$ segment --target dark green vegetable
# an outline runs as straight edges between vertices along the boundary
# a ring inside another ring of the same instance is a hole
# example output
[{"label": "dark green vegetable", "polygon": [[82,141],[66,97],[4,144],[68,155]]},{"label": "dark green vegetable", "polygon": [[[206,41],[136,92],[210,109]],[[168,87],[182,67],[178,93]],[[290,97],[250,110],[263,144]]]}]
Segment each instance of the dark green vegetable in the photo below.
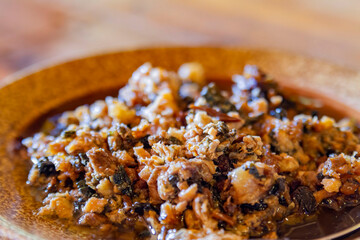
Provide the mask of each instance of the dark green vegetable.
[{"label": "dark green vegetable", "polygon": [[83,194],[85,198],[89,198],[95,194],[97,192],[91,188],[87,185],[85,180],[81,180],[76,183],[76,184],[78,188],[79,192]]},{"label": "dark green vegetable", "polygon": [[89,160],[89,159],[86,155],[85,153],[79,153],[79,154],[71,159],[70,162],[76,169],[76,170],[80,172],[84,170],[84,166],[86,166]]},{"label": "dark green vegetable", "polygon": [[122,193],[123,194],[127,194],[125,195],[132,196],[133,194],[132,183],[123,166],[120,166],[118,170],[116,171],[114,175],[110,177],[110,179],[117,187]]},{"label": "dark green vegetable", "polygon": [[248,170],[250,174],[252,174],[255,178],[260,179],[266,176],[262,175],[261,176],[257,169],[255,165],[256,164],[251,163],[253,164],[250,164],[250,167],[246,170]]},{"label": "dark green vegetable", "polygon": [[159,213],[159,209],[158,209],[155,204],[155,206],[149,203],[134,202],[136,203],[133,203],[132,208],[133,209],[135,213],[139,214],[140,216],[144,215],[144,212],[147,211],[153,210],[154,211],[158,213]]},{"label": "dark green vegetable", "polygon": [[229,133],[229,129],[228,125],[221,121],[220,121],[216,123],[216,130],[218,131],[217,135],[224,135]]},{"label": "dark green vegetable", "polygon": [[228,126],[225,122],[221,121],[217,122],[216,125],[217,135],[216,135],[219,139],[220,141],[224,141],[228,138],[230,137],[229,134],[229,130]]},{"label": "dark green vegetable", "polygon": [[171,185],[175,188],[177,188],[177,183],[179,182],[179,178],[178,175],[170,175],[168,179]]},{"label": "dark green vegetable", "polygon": [[77,199],[76,201],[74,201],[73,205],[74,203],[74,210],[76,213],[80,213],[82,210],[82,206],[84,205],[85,201],[83,198],[81,198]]},{"label": "dark green vegetable", "polygon": [[176,145],[182,145],[182,142],[180,140],[173,136],[170,136],[169,139],[170,143]]},{"label": "dark green vegetable", "polygon": [[88,156],[84,153],[79,153],[78,156],[80,160],[81,164],[85,166],[89,161],[89,160]]},{"label": "dark green vegetable", "polygon": [[236,107],[227,99],[221,94],[220,90],[216,87],[214,83],[210,83],[202,89],[201,94],[202,97],[204,97],[209,107],[217,107],[219,108],[221,112],[226,113],[232,111],[236,111]]},{"label": "dark green vegetable", "polygon": [[39,173],[45,175],[46,177],[50,177],[51,176],[56,175],[57,172],[56,169],[55,165],[46,157],[42,157],[44,158],[40,158],[38,163],[37,166],[39,169]]},{"label": "dark green vegetable", "polygon": [[149,143],[148,139],[150,135],[147,135],[145,136],[141,138],[140,137],[140,142],[144,145],[144,149],[150,149],[151,147]]},{"label": "dark green vegetable", "polygon": [[62,132],[61,136],[64,138],[75,138],[76,136],[76,131],[74,130],[69,130]]},{"label": "dark green vegetable", "polygon": [[277,139],[276,136],[275,130],[274,129],[268,134],[271,139],[270,147],[270,151],[276,154],[280,154],[281,152],[279,144]]},{"label": "dark green vegetable", "polygon": [[241,211],[245,214],[252,213],[250,212],[257,211],[261,211],[265,210],[268,206],[267,204],[262,202],[261,200],[259,203],[256,203],[252,205],[253,204],[242,204],[240,205]]},{"label": "dark green vegetable", "polygon": [[303,213],[309,214],[313,213],[316,209],[316,200],[312,192],[309,187],[303,186],[299,186],[293,193],[293,198],[295,202],[299,207],[299,210],[305,212]]},{"label": "dark green vegetable", "polygon": [[285,194],[287,194],[288,190],[288,188],[287,186],[284,178],[278,178],[276,181],[276,182],[269,191],[269,194],[272,195],[278,196],[278,200],[280,204],[284,206],[288,206],[288,203],[286,199]]}]

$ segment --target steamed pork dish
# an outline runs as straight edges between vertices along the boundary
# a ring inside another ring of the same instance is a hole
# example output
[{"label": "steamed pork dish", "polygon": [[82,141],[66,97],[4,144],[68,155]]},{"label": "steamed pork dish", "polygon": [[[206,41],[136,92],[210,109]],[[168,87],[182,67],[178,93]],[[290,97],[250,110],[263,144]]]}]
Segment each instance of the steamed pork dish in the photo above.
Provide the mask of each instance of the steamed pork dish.
[{"label": "steamed pork dish", "polygon": [[202,66],[196,63],[185,63],[176,72],[153,66],[146,62],[135,71],[125,86],[119,90],[118,97],[109,97],[61,114],[56,120],[49,119],[41,131],[22,141],[33,164],[28,177],[28,183],[44,194],[43,206],[37,211],[39,216],[64,219],[72,224],[87,226],[109,237],[115,237],[125,230],[134,231],[139,239],[219,239],[278,238],[279,225],[303,222],[309,216],[314,216],[323,207],[337,210],[359,204],[360,170],[360,152],[359,130],[353,120],[347,119],[336,121],[331,117],[320,115],[310,105],[287,96],[280,91],[275,81],[253,66],[245,66],[243,73],[232,77],[232,86],[226,87],[226,82],[208,83]]}]

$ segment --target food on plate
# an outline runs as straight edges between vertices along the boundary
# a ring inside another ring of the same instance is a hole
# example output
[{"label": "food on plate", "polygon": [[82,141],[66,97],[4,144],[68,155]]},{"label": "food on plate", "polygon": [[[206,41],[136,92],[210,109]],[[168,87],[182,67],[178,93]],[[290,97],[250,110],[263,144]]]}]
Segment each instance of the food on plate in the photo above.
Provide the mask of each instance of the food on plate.
[{"label": "food on plate", "polygon": [[33,164],[28,177],[28,183],[45,194],[43,205],[38,212],[40,216],[66,219],[73,223],[97,229],[104,234],[115,234],[122,229],[132,229],[140,239],[156,236],[160,239],[219,239],[276,238],[280,224],[287,222],[301,223],[309,215],[315,215],[322,206],[336,210],[359,204],[360,170],[360,152],[359,130],[354,121],[347,119],[337,121],[330,117],[318,114],[311,106],[283,93],[274,80],[253,66],[247,65],[241,75],[234,75],[232,88],[226,89],[226,82],[208,83],[201,65],[197,63],[184,63],[177,73],[145,63],[135,71],[125,86],[120,89],[118,97],[108,97],[63,113],[55,120],[48,120],[41,131],[22,141]]}]

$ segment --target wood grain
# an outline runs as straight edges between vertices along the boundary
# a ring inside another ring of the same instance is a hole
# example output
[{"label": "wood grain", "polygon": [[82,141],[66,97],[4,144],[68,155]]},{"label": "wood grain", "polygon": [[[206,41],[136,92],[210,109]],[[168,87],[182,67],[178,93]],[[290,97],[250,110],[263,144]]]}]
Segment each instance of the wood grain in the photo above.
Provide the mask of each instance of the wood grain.
[{"label": "wood grain", "polygon": [[244,46],[285,50],[319,58],[350,67],[360,69],[360,18],[358,13],[360,2],[356,0],[328,0],[255,0],[251,1],[235,0],[174,0],[170,1],[162,0],[145,1],[141,0],[64,0],[60,1],[38,0],[0,0],[0,79],[8,74],[35,63],[55,59],[62,61],[72,58],[113,50],[156,45],[219,45]]}]

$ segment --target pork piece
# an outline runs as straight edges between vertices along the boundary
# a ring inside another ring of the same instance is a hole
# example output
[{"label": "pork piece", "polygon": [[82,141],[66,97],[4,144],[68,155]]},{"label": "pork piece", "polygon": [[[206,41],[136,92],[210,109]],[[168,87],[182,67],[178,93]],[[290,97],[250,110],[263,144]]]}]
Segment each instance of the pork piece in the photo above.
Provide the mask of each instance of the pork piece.
[{"label": "pork piece", "polygon": [[108,115],[114,120],[120,123],[125,124],[129,124],[137,122],[138,119],[136,117],[136,111],[133,109],[131,109],[122,102],[117,99],[111,97],[107,97],[105,100],[108,106]]},{"label": "pork piece", "polygon": [[77,135],[65,148],[66,152],[69,154],[75,155],[80,153],[84,153],[91,149],[92,148],[101,147],[106,148],[106,146],[105,142],[103,138],[99,133],[93,132],[88,132],[82,131],[79,133],[77,133]]},{"label": "pork piece", "polygon": [[259,162],[257,163],[248,161],[241,166],[235,169],[228,174],[231,179],[231,183],[233,188],[232,195],[235,203],[239,204],[248,203],[253,204],[260,200],[261,198],[265,196],[267,192],[274,183],[275,172],[273,168],[265,164]]},{"label": "pork piece", "polygon": [[359,158],[352,157],[344,154],[341,154],[336,156],[330,157],[328,159],[324,164],[323,168],[322,169],[322,175],[327,176],[335,178],[341,178],[341,176],[348,175],[359,175],[360,173],[360,162]]},{"label": "pork piece", "polygon": [[207,196],[203,194],[198,194],[194,200],[192,205],[194,212],[196,216],[201,222],[203,228],[211,230],[217,229],[217,221],[214,219],[212,214],[213,210],[211,209],[210,202]]},{"label": "pork piece", "polygon": [[93,148],[86,153],[89,159],[89,165],[97,176],[104,177],[114,175],[115,172],[119,165],[118,161],[112,156],[110,152],[109,152],[104,149],[98,148],[100,149]]},{"label": "pork piece", "polygon": [[39,215],[48,216],[56,216],[63,219],[69,219],[73,218],[73,209],[74,211],[73,202],[73,198],[67,193],[58,193],[54,194],[49,194],[49,195],[44,201],[45,206],[40,209],[39,214]]},{"label": "pork piece", "polygon": [[158,192],[161,199],[166,200],[174,198],[179,191],[178,185],[185,181],[189,183],[201,183],[201,181],[207,182],[211,181],[215,172],[215,165],[211,162],[198,159],[192,159],[194,160],[171,162],[169,168],[161,173],[158,178]]},{"label": "pork piece", "polygon": [[175,226],[179,225],[180,221],[180,216],[177,212],[174,205],[173,205],[168,202],[166,202],[161,205],[160,216],[159,218],[160,222],[160,223],[175,227]]},{"label": "pork piece", "polygon": [[266,117],[263,128],[268,134],[265,142],[271,146],[270,150],[276,154],[285,153],[292,156],[302,164],[306,164],[311,159],[305,154],[301,145],[301,141],[303,132],[302,131],[303,127],[302,122],[292,121],[287,120],[289,119],[282,120],[270,117]]},{"label": "pork piece", "polygon": [[354,194],[357,189],[360,185],[360,176],[359,178],[360,170],[360,159],[353,156],[349,156],[342,153],[342,154],[333,156],[328,158],[321,169],[320,168],[321,172],[324,177],[321,182],[325,190],[330,193],[334,192],[338,192],[341,190],[344,194],[349,195]]},{"label": "pork piece", "polygon": [[104,209],[105,205],[107,204],[107,200],[103,198],[100,198],[92,197],[88,199],[83,208],[83,212],[88,213],[101,213]]}]

